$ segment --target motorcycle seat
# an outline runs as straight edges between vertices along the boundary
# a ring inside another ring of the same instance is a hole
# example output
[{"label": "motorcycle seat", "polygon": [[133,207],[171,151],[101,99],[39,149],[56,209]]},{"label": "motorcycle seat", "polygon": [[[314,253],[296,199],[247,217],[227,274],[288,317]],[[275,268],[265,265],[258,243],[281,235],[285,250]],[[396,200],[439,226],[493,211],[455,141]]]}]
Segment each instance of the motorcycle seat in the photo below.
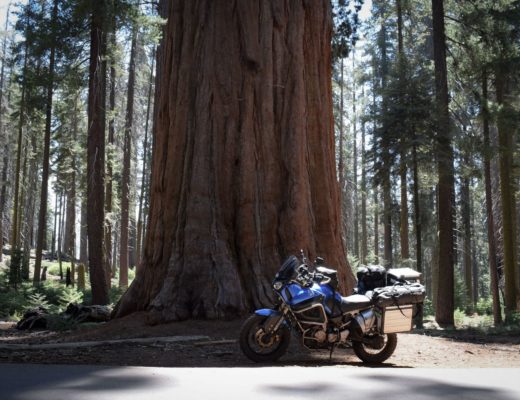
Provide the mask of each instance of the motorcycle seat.
[{"label": "motorcycle seat", "polygon": [[347,297],[342,297],[340,307],[342,313],[349,312],[362,309],[371,306],[371,299],[364,295],[355,294]]}]

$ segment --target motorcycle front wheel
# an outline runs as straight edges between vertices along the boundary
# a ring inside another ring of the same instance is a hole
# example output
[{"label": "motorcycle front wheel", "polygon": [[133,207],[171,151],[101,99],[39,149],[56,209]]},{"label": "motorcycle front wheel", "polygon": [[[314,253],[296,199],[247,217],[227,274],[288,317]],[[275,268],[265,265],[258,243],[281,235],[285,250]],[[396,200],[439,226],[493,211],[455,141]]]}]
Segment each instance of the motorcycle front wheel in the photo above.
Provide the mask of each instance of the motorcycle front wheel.
[{"label": "motorcycle front wheel", "polygon": [[354,341],[352,345],[354,352],[359,359],[366,363],[376,364],[381,363],[387,360],[393,353],[397,345],[397,334],[393,333],[382,335],[384,338],[384,343],[382,347],[378,348],[373,347],[368,344],[364,343],[360,341]]},{"label": "motorcycle front wheel", "polygon": [[261,316],[255,314],[248,318],[243,325],[240,334],[240,347],[244,354],[251,360],[258,363],[269,362],[273,362],[280,358],[286,352],[290,342],[290,332],[288,327],[283,323],[275,333],[270,335],[266,333],[263,326],[267,317]]}]

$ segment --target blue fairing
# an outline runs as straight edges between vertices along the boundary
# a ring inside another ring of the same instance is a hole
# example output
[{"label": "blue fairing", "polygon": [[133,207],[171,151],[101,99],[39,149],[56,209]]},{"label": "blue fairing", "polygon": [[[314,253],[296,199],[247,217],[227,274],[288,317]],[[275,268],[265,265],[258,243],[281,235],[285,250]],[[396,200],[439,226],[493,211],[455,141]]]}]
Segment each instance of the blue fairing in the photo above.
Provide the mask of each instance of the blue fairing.
[{"label": "blue fairing", "polygon": [[331,313],[331,310],[328,305],[333,296],[337,301],[341,302],[341,297],[339,293],[334,291],[327,283],[322,285],[315,283],[309,287],[303,287],[295,283],[291,283],[284,288],[281,293],[284,301],[292,307],[304,301],[315,298],[316,299],[321,299],[322,304],[324,305],[327,313]]},{"label": "blue fairing", "polygon": [[270,309],[258,309],[260,310],[256,310],[255,313],[257,315],[269,317],[267,316],[280,315],[281,315],[281,312],[276,310]]}]

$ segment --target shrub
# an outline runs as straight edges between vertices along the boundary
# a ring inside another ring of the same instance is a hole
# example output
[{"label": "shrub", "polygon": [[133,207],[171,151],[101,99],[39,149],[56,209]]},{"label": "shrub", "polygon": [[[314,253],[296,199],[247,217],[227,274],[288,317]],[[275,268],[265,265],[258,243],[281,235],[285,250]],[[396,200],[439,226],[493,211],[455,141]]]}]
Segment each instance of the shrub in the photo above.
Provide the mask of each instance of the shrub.
[{"label": "shrub", "polygon": [[456,326],[460,327],[464,325],[465,317],[466,316],[465,311],[460,309],[461,308],[457,308],[454,313],[454,321]]},{"label": "shrub", "polygon": [[492,315],[493,313],[493,303],[491,298],[481,298],[477,303],[475,310],[476,313],[480,315]]}]

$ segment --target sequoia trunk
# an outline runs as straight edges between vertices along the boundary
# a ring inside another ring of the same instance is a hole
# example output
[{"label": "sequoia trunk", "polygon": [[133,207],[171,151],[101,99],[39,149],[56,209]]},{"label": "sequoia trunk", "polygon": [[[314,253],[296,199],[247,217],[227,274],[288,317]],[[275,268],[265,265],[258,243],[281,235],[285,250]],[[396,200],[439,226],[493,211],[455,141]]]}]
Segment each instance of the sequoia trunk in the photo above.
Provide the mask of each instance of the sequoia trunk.
[{"label": "sequoia trunk", "polygon": [[436,321],[443,326],[452,326],[454,322],[453,314],[454,308],[454,215],[453,209],[454,191],[454,180],[453,151],[451,141],[449,114],[449,99],[447,81],[446,50],[444,20],[444,11],[443,0],[432,0],[433,30],[435,72],[437,119],[437,157],[438,179],[438,221],[439,243],[438,274],[439,282],[436,300]]},{"label": "sequoia trunk", "polygon": [[108,290],[108,282],[106,274],[106,262],[103,242],[104,230],[104,179],[105,147],[104,143],[105,119],[106,61],[102,61],[105,55],[106,45],[106,34],[104,30],[104,16],[106,9],[106,1],[98,0],[93,5],[91,28],[91,41],[89,79],[88,118],[87,165],[87,226],[89,266],[92,291],[92,304],[105,304],[109,303]]},{"label": "sequoia trunk", "polygon": [[271,281],[284,257],[304,249],[309,256],[322,255],[340,271],[342,285],[346,290],[353,287],[354,279],[347,263],[340,232],[339,191],[335,172],[331,76],[331,11],[329,2],[283,1],[202,1],[172,0],[166,6],[168,20],[159,52],[150,212],[141,270],[115,310],[116,317],[140,310],[149,310],[156,321],[192,318],[218,318],[233,317],[249,309],[271,303]]},{"label": "sequoia trunk", "polygon": [[486,205],[487,227],[488,249],[488,254],[490,281],[490,285],[493,302],[493,314],[495,326],[502,322],[502,318],[499,291],[499,281],[497,265],[497,253],[495,239],[492,195],[491,170],[491,146],[490,137],[488,95],[488,75],[486,70],[484,70],[482,80],[482,103],[481,108],[483,137],[484,141],[484,167],[485,187]]}]

